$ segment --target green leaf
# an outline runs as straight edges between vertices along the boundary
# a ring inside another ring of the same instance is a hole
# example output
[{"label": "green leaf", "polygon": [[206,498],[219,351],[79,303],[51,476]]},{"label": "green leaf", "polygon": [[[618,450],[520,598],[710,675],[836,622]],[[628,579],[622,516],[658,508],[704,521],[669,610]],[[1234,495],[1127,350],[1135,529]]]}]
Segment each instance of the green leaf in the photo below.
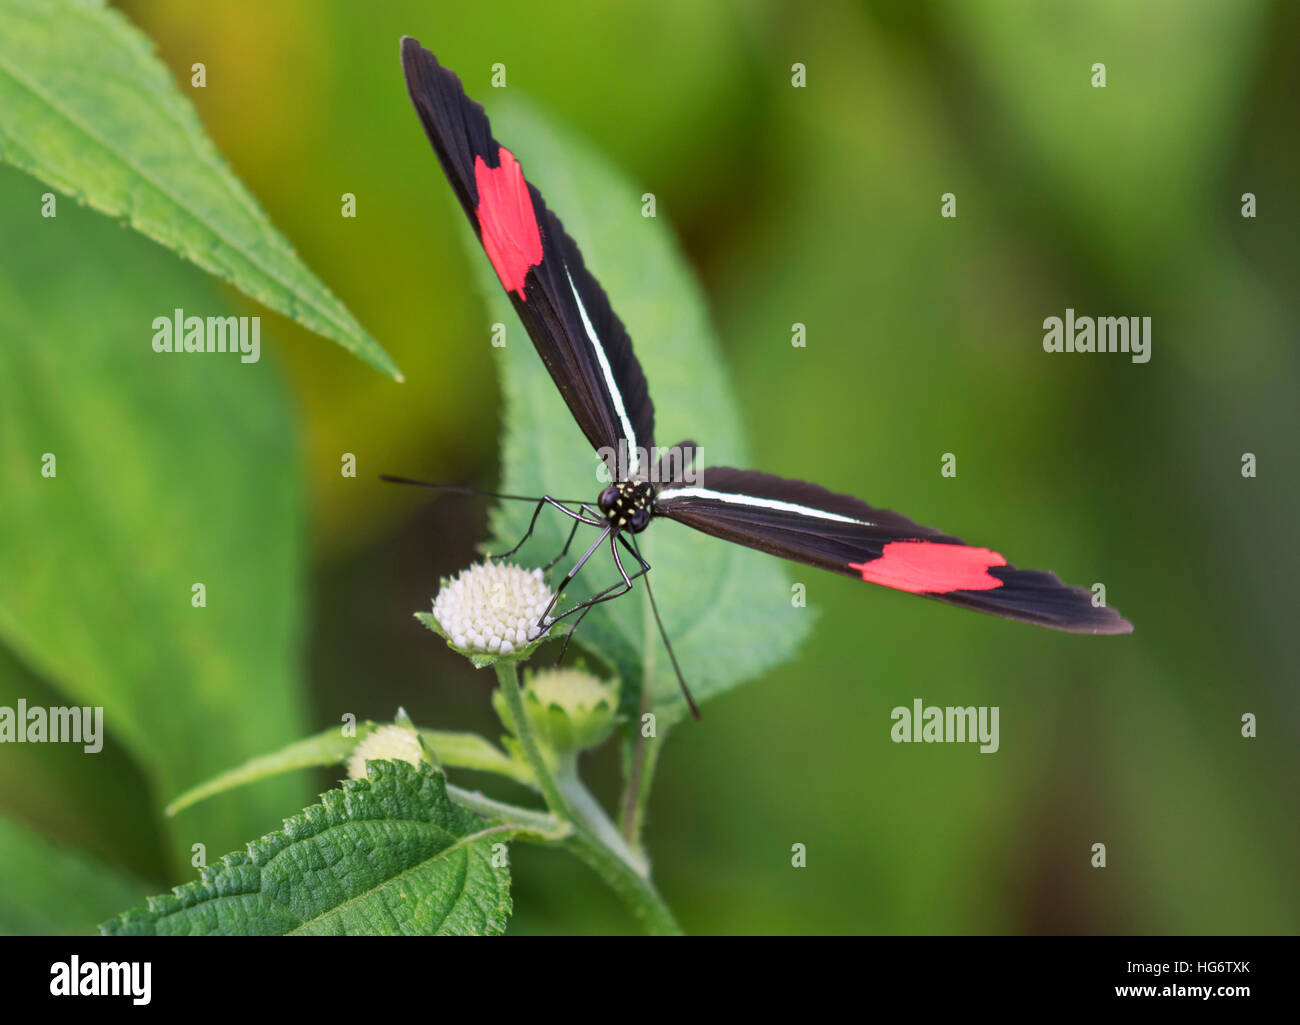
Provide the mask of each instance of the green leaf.
[{"label": "green leaf", "polygon": [[100,927],[106,935],[477,935],[502,933],[511,909],[509,868],[492,848],[511,836],[511,826],[490,826],[448,798],[442,773],[429,764],[416,768],[404,762],[372,761],[367,780],[349,781],[322,796],[322,802],[287,820],[282,831],[268,835],[202,872],[200,879],[150,899],[147,907],[126,912]]},{"label": "green leaf", "polygon": [[[358,744],[381,724],[367,722],[358,724],[355,737],[344,737],[337,726],[292,744],[276,752],[254,758],[182,793],[167,806],[167,815],[173,815],[211,796],[269,777],[306,768],[323,767],[344,763]],[[480,735],[466,732],[418,729],[420,736],[444,766],[500,774],[531,786],[532,778],[527,766],[515,761]]]},{"label": "green leaf", "polygon": [[0,865],[4,865],[4,885],[0,887],[0,935],[33,935],[89,933],[103,917],[124,904],[137,900],[150,888],[145,883],[100,863],[88,854],[56,846],[23,825],[0,816]]},{"label": "green leaf", "polygon": [[[300,652],[304,579],[303,517],[295,433],[282,380],[271,361],[245,365],[226,354],[158,354],[149,345],[150,318],[175,304],[220,310],[221,298],[210,279],[113,223],[76,206],[33,224],[29,183],[14,170],[0,166],[0,238],[22,238],[22,246],[0,247],[0,464],[5,470],[0,515],[0,638],[20,664],[77,704],[104,707],[104,728],[146,774],[157,800],[304,734]],[[239,804],[215,803],[198,816],[170,824],[174,865],[188,867],[192,843],[228,850],[309,797],[303,781],[285,779],[258,788]],[[193,605],[194,583],[206,585],[206,607]],[[56,476],[43,476],[46,453],[54,457]]]},{"label": "green leaf", "polygon": [[0,157],[74,198],[118,219],[230,283],[249,296],[343,346],[377,369],[402,379],[393,361],[336,297],[305,266],[222,159],[187,99],[180,93],[146,37],[101,0],[0,0]]},{"label": "green leaf", "polygon": [[[632,337],[655,403],[657,445],[668,445],[690,438],[702,444],[704,465],[749,465],[739,414],[701,290],[668,227],[669,212],[660,207],[656,219],[641,216],[643,187],[635,186],[581,142],[530,105],[508,100],[493,112],[494,134],[513,152],[581,248],[588,266],[601,282]],[[696,700],[707,700],[791,657],[811,626],[810,611],[792,608],[790,581],[777,559],[708,537],[675,523],[659,521],[638,538],[667,630]],[[566,408],[481,251],[474,245],[472,255],[489,299],[488,319],[507,324],[507,344],[499,350],[505,406],[501,489],[512,493],[595,499],[600,489],[596,458]],[[652,706],[661,718],[680,718],[686,707],[639,583],[640,594],[593,607],[576,638],[612,662],[623,681],[623,713],[637,711],[643,678],[651,681]],[[559,553],[572,523],[545,510],[519,563],[541,565]],[[498,552],[523,537],[533,508],[513,501],[494,508],[491,523]],[[567,599],[579,600],[619,580],[607,554],[591,562],[568,590]],[[595,538],[589,529],[574,542],[578,553]]]},{"label": "green leaf", "polygon": [[470,732],[448,731],[421,728],[418,733],[445,767],[493,773],[511,778],[518,782],[531,787],[536,785],[528,766],[510,757],[482,736]]},{"label": "green leaf", "polygon": [[356,738],[344,738],[338,728],[331,728],[316,735],[291,744],[274,753],[256,757],[182,793],[167,806],[165,814],[172,816],[197,803],[217,794],[280,774],[308,768],[328,766],[344,762],[358,742],[374,728],[373,724],[359,725]]}]

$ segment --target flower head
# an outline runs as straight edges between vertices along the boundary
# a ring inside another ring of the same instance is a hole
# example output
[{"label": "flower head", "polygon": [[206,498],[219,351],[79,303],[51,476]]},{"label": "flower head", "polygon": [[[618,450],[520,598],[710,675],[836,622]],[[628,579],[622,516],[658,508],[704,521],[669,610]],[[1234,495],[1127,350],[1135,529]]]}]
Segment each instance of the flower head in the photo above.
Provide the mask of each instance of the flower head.
[{"label": "flower head", "polygon": [[367,776],[366,760],[404,760],[416,766],[427,759],[417,733],[408,726],[393,724],[379,727],[358,743],[347,763],[349,779],[363,779]]},{"label": "flower head", "polygon": [[549,617],[539,626],[542,614],[554,597],[540,569],[527,570],[513,564],[485,562],[473,565],[442,586],[433,602],[433,618],[443,634],[453,646],[464,651],[504,655],[531,644],[547,632],[552,621]]}]

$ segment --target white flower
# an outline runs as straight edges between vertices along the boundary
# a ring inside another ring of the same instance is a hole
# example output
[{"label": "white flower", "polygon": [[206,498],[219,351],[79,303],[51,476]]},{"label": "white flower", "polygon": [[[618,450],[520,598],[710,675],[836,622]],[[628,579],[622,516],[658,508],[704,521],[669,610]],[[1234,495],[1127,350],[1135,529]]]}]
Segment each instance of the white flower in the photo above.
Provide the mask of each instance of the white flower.
[{"label": "white flower", "polygon": [[441,588],[433,603],[433,617],[454,646],[463,650],[497,654],[507,654],[534,641],[549,629],[552,619],[548,616],[542,628],[537,624],[554,596],[546,583],[541,569],[527,570],[512,564],[485,562],[471,566]]},{"label": "white flower", "polygon": [[356,747],[347,762],[348,774],[350,779],[362,779],[366,777],[366,760],[404,760],[418,767],[426,758],[417,735],[411,727],[400,725],[385,725],[366,736]]}]

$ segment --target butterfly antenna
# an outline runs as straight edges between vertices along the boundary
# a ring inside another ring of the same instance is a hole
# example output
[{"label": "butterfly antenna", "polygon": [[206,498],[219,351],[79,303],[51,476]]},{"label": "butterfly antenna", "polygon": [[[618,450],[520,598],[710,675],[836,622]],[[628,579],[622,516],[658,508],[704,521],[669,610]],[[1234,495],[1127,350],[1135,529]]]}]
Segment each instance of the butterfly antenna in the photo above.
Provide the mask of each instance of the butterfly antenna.
[{"label": "butterfly antenna", "polygon": [[643,578],[654,616],[662,639],[669,655],[683,695],[695,720],[700,721],[702,717],[685,681],[660,615],[650,582],[649,574],[645,574]]},{"label": "butterfly antenna", "polygon": [[[534,502],[543,501],[542,496],[527,496],[494,492],[470,487],[469,486],[422,481],[404,477],[385,474],[381,474],[378,479],[390,483],[417,486],[503,500],[516,500]],[[580,504],[580,500],[560,499],[552,500],[564,504]]]}]

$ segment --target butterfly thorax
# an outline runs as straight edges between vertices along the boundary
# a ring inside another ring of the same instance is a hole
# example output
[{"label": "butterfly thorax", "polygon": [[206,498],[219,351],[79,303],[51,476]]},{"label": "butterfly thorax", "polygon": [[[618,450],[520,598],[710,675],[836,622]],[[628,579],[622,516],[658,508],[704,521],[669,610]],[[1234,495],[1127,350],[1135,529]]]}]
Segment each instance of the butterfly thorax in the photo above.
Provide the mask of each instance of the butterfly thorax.
[{"label": "butterfly thorax", "polygon": [[611,526],[616,529],[639,533],[648,526],[651,518],[654,494],[651,485],[644,481],[632,481],[608,485],[601,493],[597,504]]}]

